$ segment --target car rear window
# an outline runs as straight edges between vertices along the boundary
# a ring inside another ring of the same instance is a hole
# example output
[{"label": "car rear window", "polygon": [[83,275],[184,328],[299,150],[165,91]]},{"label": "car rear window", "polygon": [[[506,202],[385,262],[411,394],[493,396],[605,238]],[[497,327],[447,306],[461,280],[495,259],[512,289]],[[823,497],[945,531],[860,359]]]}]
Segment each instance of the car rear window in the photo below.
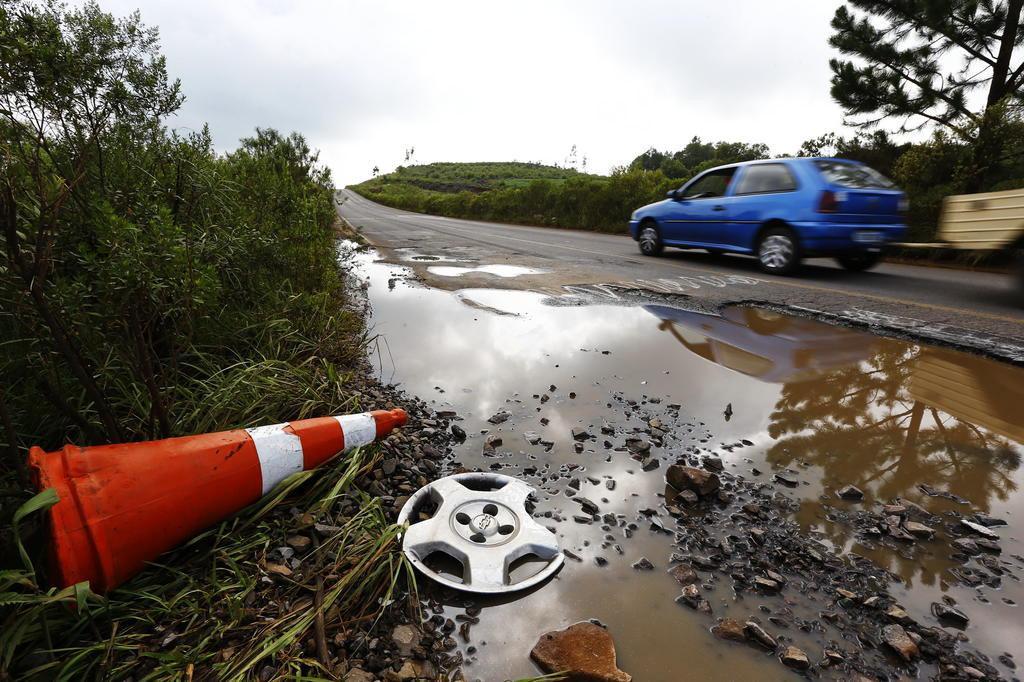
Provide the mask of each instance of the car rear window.
[{"label": "car rear window", "polygon": [[894,188],[894,183],[880,173],[867,166],[832,160],[816,160],[815,164],[827,182],[844,187],[855,188]]},{"label": "car rear window", "polygon": [[744,171],[743,175],[738,184],[735,193],[737,195],[781,192],[794,191],[797,187],[795,179],[788,168],[784,164],[778,163],[760,164],[748,166]]}]

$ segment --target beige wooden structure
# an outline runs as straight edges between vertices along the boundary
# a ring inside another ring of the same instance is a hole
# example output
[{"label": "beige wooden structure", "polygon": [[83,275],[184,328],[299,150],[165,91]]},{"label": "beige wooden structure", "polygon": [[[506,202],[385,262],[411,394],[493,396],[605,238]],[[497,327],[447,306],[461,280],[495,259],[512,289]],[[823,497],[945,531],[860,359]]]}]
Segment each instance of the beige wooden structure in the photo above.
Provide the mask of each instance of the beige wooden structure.
[{"label": "beige wooden structure", "polygon": [[977,250],[998,250],[1012,245],[1024,236],[1024,188],[1004,191],[945,197],[939,225],[938,240],[953,248]]}]

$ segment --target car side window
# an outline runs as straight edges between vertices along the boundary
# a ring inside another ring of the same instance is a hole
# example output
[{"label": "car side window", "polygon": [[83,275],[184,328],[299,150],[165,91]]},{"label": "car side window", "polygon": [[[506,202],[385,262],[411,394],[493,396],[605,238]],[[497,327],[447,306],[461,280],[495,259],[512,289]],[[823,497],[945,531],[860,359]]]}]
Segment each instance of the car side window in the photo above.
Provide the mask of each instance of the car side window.
[{"label": "car side window", "polygon": [[682,194],[684,199],[698,199],[724,196],[736,172],[736,168],[727,168],[708,172],[689,185],[683,187]]},{"label": "car side window", "polygon": [[772,164],[757,164],[746,167],[745,171],[737,184],[735,195],[741,195],[787,192],[797,190],[796,180],[785,164],[779,163]]}]

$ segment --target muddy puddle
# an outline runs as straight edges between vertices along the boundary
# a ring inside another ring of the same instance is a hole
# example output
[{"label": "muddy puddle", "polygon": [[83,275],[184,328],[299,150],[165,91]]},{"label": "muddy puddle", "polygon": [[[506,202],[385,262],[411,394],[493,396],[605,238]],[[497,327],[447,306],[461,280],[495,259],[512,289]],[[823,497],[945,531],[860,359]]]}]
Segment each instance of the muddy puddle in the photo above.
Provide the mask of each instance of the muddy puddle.
[{"label": "muddy puddle", "polygon": [[[355,256],[360,276],[367,280],[377,344],[374,359],[380,376],[459,416],[469,438],[456,448],[453,465],[520,476],[540,490],[535,514],[574,556],[551,582],[515,599],[471,599],[454,591],[426,589],[444,617],[472,623],[458,640],[467,679],[503,680],[539,674],[528,654],[541,633],[593,618],[608,626],[617,644],[619,667],[646,682],[688,679],[791,679],[797,676],[765,648],[717,639],[710,630],[720,617],[757,622],[782,645],[799,646],[825,679],[849,679],[856,668],[867,674],[935,676],[946,666],[982,661],[1008,679],[1024,654],[1021,582],[1024,498],[1020,488],[1024,432],[1024,371],[950,350],[919,346],[764,310],[735,307],[715,316],[669,306],[547,305],[545,296],[531,292],[469,289],[451,293],[411,283],[407,268],[376,262],[371,251]],[[676,461],[721,470],[723,495],[712,504],[687,508],[665,488],[666,469]],[[918,644],[931,655],[909,667],[878,639],[879,626],[894,622],[944,628],[938,649],[930,638]],[[709,614],[677,602],[681,586],[666,570],[675,565],[692,566]],[[752,576],[771,569],[786,581],[767,591],[745,587]],[[771,566],[748,550],[766,534],[779,543]],[[935,603],[953,608],[969,620],[936,620]],[[849,578],[855,594],[839,596],[829,574]],[[592,520],[579,519],[582,497],[599,508]],[[842,499],[838,492],[855,485],[863,499]],[[477,623],[464,615],[470,605],[484,607]],[[996,541],[961,523],[977,521]],[[497,426],[487,420],[500,411],[511,415]],[[485,449],[485,437],[497,435],[502,445]],[[821,665],[827,649],[834,654],[832,667]],[[632,567],[646,557],[654,570]],[[573,439],[572,429],[586,430],[587,438]],[[528,431],[544,439],[532,445]]]},{"label": "muddy puddle", "polygon": [[474,273],[486,274],[504,278],[509,278],[527,275],[543,274],[544,270],[519,266],[503,264],[491,264],[472,267],[446,266],[432,266],[427,268],[429,273],[445,277],[457,277]]}]

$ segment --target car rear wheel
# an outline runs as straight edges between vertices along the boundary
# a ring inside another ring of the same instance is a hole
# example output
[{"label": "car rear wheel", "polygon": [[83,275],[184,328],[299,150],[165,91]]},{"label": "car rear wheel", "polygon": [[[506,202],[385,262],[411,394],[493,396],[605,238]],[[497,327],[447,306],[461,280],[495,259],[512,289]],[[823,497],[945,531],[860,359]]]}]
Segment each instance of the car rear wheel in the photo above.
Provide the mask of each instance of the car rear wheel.
[{"label": "car rear wheel", "polygon": [[656,256],[662,253],[664,246],[657,227],[652,221],[641,224],[638,238],[638,242],[641,253],[648,256]]},{"label": "car rear wheel", "polygon": [[839,255],[836,258],[837,262],[846,270],[858,272],[869,270],[879,263],[882,257],[881,251],[863,251]]},{"label": "car rear wheel", "polygon": [[792,273],[800,266],[800,257],[798,239],[793,231],[785,227],[773,227],[765,231],[758,244],[757,255],[759,266],[762,271],[770,274],[787,275]]}]

